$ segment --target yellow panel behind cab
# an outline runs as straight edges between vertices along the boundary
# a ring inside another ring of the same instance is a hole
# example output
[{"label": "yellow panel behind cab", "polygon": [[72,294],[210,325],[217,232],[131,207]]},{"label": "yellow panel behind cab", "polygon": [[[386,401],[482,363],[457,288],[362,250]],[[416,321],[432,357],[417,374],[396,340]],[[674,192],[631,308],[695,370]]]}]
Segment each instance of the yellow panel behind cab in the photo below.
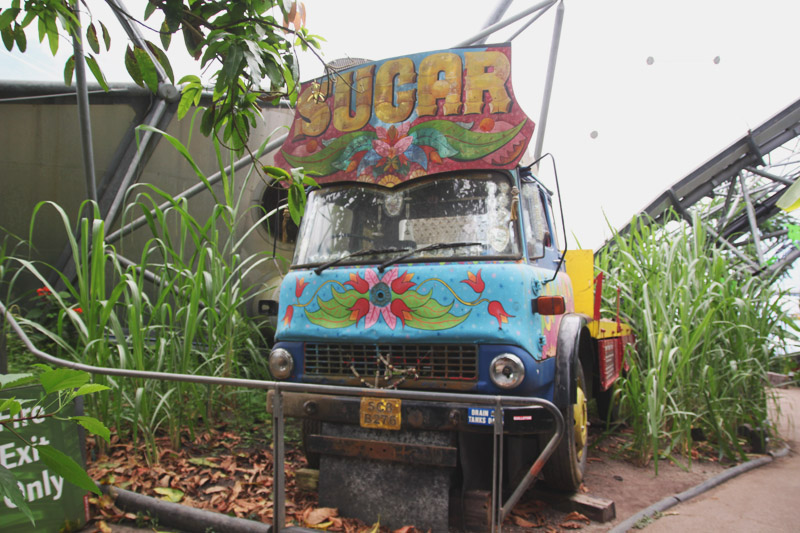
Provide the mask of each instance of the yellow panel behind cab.
[{"label": "yellow panel behind cab", "polygon": [[594,298],[593,281],[594,277],[593,260],[593,250],[567,250],[565,260],[567,273],[572,281],[574,296],[575,311],[593,317],[594,311]]}]

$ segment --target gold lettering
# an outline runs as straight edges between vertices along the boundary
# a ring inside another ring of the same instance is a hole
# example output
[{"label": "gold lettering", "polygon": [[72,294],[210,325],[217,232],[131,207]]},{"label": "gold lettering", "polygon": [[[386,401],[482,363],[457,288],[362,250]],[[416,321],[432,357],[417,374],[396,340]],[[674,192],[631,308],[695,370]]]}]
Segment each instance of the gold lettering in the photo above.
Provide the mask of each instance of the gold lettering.
[{"label": "gold lettering", "polygon": [[309,136],[317,136],[325,132],[329,125],[331,118],[331,114],[327,99],[330,89],[330,82],[326,81],[319,84],[312,84],[302,91],[298,98],[296,115],[297,115],[294,126],[295,135],[303,134]]},{"label": "gold lettering", "polygon": [[[373,77],[374,65],[355,70],[355,82],[353,78],[353,71],[343,74],[341,78],[338,78],[335,87],[333,124],[339,131],[346,132],[359,130],[367,124],[371,116],[373,85]],[[351,113],[352,94],[355,90],[355,113]]]},{"label": "gold lettering", "polygon": [[476,113],[481,113],[484,102],[484,93],[487,92],[492,96],[488,106],[491,113],[504,113],[509,111],[512,103],[505,86],[510,74],[510,65],[506,55],[497,51],[487,51],[483,52],[465,52],[466,69],[465,90],[465,114]]},{"label": "gold lettering", "polygon": [[[437,115],[437,100],[445,98],[444,109],[444,115],[454,115],[460,112],[462,104],[461,100],[462,78],[462,62],[458,55],[451,53],[441,53],[431,55],[423,59],[420,65],[418,88],[419,95],[418,116]],[[444,79],[439,79],[440,72],[444,72]]]},{"label": "gold lettering", "polygon": [[416,78],[413,61],[409,58],[402,58],[385,62],[378,70],[375,81],[375,112],[378,119],[385,123],[399,123],[407,119],[412,113],[417,92],[413,89],[396,92],[396,106],[394,102],[395,92],[397,86],[415,82]]}]

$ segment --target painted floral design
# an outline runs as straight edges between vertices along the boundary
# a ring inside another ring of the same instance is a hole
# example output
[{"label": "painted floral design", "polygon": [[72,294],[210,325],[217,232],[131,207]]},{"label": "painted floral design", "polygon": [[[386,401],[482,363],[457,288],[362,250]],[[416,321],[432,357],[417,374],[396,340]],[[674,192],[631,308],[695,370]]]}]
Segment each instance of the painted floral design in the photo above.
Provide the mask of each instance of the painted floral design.
[{"label": "painted floral design", "polygon": [[313,145],[316,152],[310,153],[312,148],[307,141],[295,152],[282,151],[281,155],[293,167],[303,167],[321,177],[354,172],[356,177],[369,176],[376,182],[386,175],[395,175],[407,178],[416,168],[427,175],[431,161],[438,165],[459,162],[477,161],[494,153],[493,165],[505,165],[521,154],[519,146],[524,148],[525,142],[515,142],[527,119],[515,125],[510,123],[489,118],[478,123],[443,120],[418,121],[414,124],[407,122],[385,128],[377,125],[373,131],[366,130],[352,132],[330,140],[324,140]]},{"label": "painted floral design", "polygon": [[[480,297],[486,286],[481,277],[481,269],[476,274],[470,271],[462,282],[470,286],[479,295],[473,300],[464,300],[446,283],[438,279],[428,279],[418,284],[413,281],[413,273],[401,271],[396,267],[382,274],[372,269],[351,273],[348,281],[341,283],[333,280],[327,281],[323,285],[332,284],[329,300],[319,296],[321,285],[306,303],[297,302],[288,306],[283,318],[283,325],[288,326],[292,320],[295,308],[305,308],[316,302],[316,310],[303,309],[310,323],[329,329],[336,329],[355,326],[370,329],[382,321],[393,331],[399,326],[423,330],[442,330],[452,328],[460,324],[470,316],[472,308],[488,302],[488,313],[496,318],[500,327],[514,317],[506,312],[500,302]],[[421,286],[439,283],[453,295],[453,302],[445,304],[433,298],[433,287],[421,290]],[[302,277],[295,280],[295,294],[299,300],[307,284]],[[468,309],[461,314],[456,314],[451,311],[457,302]]]}]

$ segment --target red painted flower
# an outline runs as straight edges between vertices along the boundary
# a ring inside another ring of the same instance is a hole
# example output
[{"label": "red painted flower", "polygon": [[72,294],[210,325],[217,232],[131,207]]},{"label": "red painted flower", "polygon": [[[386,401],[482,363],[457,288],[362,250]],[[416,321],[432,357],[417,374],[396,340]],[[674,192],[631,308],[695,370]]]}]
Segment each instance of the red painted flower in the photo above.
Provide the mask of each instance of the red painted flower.
[{"label": "red painted flower", "polygon": [[283,322],[284,326],[288,326],[290,323],[293,316],[293,308],[291,305],[287,307],[283,320]]},{"label": "red painted flower", "polygon": [[360,297],[350,309],[350,319],[358,322],[361,318],[365,318],[364,327],[369,328],[377,323],[379,316],[382,316],[387,325],[393,330],[399,317],[403,325],[411,316],[409,307],[401,300],[394,297],[405,292],[415,284],[410,282],[412,274],[406,273],[398,277],[399,271],[397,267],[386,272],[380,279],[374,270],[366,270],[363,279],[357,274],[350,274],[350,280],[344,284],[353,286],[356,291],[365,295],[364,299]]},{"label": "red painted flower", "polygon": [[50,294],[51,294],[51,290],[47,287],[41,287],[36,290],[37,295],[41,297],[45,297]]},{"label": "red painted flower", "polygon": [[345,285],[350,285],[357,291],[362,294],[366,293],[370,289],[370,285],[362,278],[356,273],[350,273],[350,281],[346,282],[345,281]]},{"label": "red painted flower", "polygon": [[402,294],[415,285],[411,280],[414,274],[406,271],[404,274],[396,279],[391,283],[391,287],[393,291],[397,294]]},{"label": "red painted flower", "polygon": [[83,313],[82,308],[78,307],[74,308],[74,310],[76,313],[81,314]]},{"label": "red painted flower", "polygon": [[305,282],[303,277],[300,277],[296,279],[296,283],[295,292],[297,299],[301,296],[304,289],[309,283]]},{"label": "red painted flower", "polygon": [[404,301],[400,299],[396,299],[392,301],[390,306],[391,312],[399,318],[405,327],[406,320],[412,319],[411,310]]},{"label": "red painted flower", "polygon": [[514,315],[509,315],[504,309],[502,305],[499,301],[491,301],[488,306],[488,312],[498,320],[498,324],[500,329],[502,329],[502,324],[508,323],[508,317],[514,317]]},{"label": "red painted flower", "polygon": [[356,326],[361,319],[368,314],[369,310],[370,304],[368,299],[364,298],[359,298],[356,302],[350,309],[351,313],[349,318],[352,320],[355,320]]},{"label": "red painted flower", "polygon": [[468,279],[462,280],[460,281],[469,285],[474,291],[478,293],[482,293],[485,288],[485,283],[481,277],[481,270],[478,270],[477,276],[471,272],[468,272]]}]

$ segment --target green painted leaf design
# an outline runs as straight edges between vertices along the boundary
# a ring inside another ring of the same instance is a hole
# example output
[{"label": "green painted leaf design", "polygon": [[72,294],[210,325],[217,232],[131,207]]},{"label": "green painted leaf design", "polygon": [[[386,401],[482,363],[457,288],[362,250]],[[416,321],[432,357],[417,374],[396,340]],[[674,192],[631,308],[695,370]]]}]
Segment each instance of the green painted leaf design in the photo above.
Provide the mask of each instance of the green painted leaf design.
[{"label": "green painted leaf design", "polygon": [[352,304],[346,306],[341,303],[341,301],[335,298],[328,300],[323,300],[319,297],[317,301],[320,309],[330,316],[338,319],[347,317],[351,314],[350,308]]},{"label": "green painted leaf design", "polygon": [[527,118],[518,125],[508,130],[502,132],[486,133],[467,130],[452,122],[440,120],[435,120],[422,123],[410,128],[409,133],[416,132],[425,129],[433,129],[441,133],[446,139],[449,145],[455,149],[458,153],[448,157],[455,160],[468,161],[479,159],[497,150],[512,140],[527,121]]},{"label": "green painted leaf design", "polygon": [[433,291],[431,290],[425,293],[410,290],[401,295],[394,293],[394,297],[403,300],[412,311],[426,304],[431,297]]},{"label": "green painted leaf design", "polygon": [[423,305],[411,310],[412,314],[416,316],[431,319],[441,317],[448,313],[453,306],[454,302],[446,306],[441,304],[435,300],[431,299]]},{"label": "green painted leaf design", "polygon": [[375,132],[369,132],[357,131],[345,135],[335,140],[326,146],[320,151],[308,156],[296,156],[283,151],[281,153],[288,163],[293,167],[303,167],[307,172],[311,172],[319,176],[327,176],[339,170],[333,165],[340,159],[340,155],[353,140],[363,136],[375,137]]},{"label": "green painted leaf design", "polygon": [[329,329],[337,329],[352,326],[356,321],[349,318],[349,313],[343,317],[337,317],[326,312],[324,309],[321,308],[314,312],[306,310],[306,315],[309,321],[316,325]]},{"label": "green painted leaf design", "polygon": [[339,170],[346,170],[353,155],[358,152],[372,150],[372,142],[375,137],[374,133],[373,135],[364,135],[354,138],[343,151],[341,157],[332,165]]},{"label": "green painted leaf design", "polygon": [[355,303],[359,299],[366,296],[353,289],[342,292],[337,291],[336,289],[332,289],[332,294],[334,299],[342,306],[349,310]]},{"label": "green painted leaf design", "polygon": [[460,324],[469,317],[470,312],[465,313],[464,315],[458,316],[448,313],[435,318],[428,318],[420,316],[412,312],[412,318],[408,319],[405,324],[406,326],[422,330],[440,330],[452,328]]},{"label": "green painted leaf design", "polygon": [[442,132],[435,128],[421,128],[411,134],[415,139],[415,144],[433,147],[442,158],[447,158],[458,154],[458,151],[449,144],[446,137]]}]

